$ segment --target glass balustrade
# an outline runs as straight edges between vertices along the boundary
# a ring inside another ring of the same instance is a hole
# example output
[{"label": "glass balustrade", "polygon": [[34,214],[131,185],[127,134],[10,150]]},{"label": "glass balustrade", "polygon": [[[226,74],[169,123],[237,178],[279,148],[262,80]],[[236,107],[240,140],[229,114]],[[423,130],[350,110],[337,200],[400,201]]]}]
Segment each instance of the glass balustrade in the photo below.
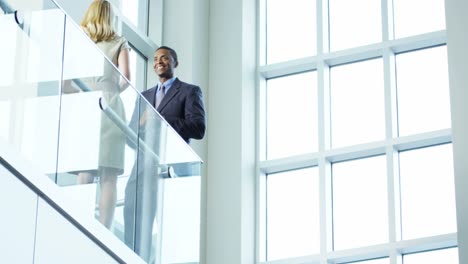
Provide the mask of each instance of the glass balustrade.
[{"label": "glass balustrade", "polygon": [[[130,83],[72,19],[67,16],[53,1],[29,1],[28,8],[20,1],[11,0],[7,4],[15,10],[16,6],[24,8],[17,13],[0,15],[0,32],[3,36],[0,65],[0,139],[12,146],[33,166],[60,186],[82,213],[99,221],[144,259],[153,263],[168,263],[175,251],[172,245],[177,237],[194,242],[184,250],[196,253],[186,254],[179,249],[179,256],[185,255],[184,262],[198,262],[199,224],[199,180],[184,181],[179,179],[197,179],[200,174],[201,160],[185,141],[177,134],[138,91]],[[174,219],[178,219],[176,224],[191,228],[187,235],[174,233]],[[164,188],[179,182],[181,186],[188,183],[192,185],[190,191],[180,192],[180,188]],[[171,201],[173,197],[178,197],[169,210],[170,217],[163,215],[168,206],[164,200]],[[169,237],[165,237],[165,229]]]}]

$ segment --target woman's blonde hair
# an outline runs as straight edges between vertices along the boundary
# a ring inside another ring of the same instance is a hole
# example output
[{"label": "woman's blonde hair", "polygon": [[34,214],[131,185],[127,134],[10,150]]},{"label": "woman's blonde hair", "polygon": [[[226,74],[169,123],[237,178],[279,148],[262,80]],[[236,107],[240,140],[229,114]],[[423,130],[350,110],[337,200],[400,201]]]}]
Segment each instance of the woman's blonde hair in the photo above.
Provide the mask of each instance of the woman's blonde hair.
[{"label": "woman's blonde hair", "polygon": [[102,41],[106,41],[114,39],[115,34],[112,24],[111,15],[112,17],[112,8],[110,3],[106,0],[94,0],[91,4],[85,14],[81,23],[82,28],[95,43]]}]

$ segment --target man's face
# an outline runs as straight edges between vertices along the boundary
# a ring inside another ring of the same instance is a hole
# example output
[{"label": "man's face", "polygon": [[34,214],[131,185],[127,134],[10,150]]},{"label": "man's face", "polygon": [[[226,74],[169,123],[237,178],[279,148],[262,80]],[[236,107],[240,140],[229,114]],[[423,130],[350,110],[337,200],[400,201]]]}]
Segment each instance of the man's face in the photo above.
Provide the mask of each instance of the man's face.
[{"label": "man's face", "polygon": [[164,49],[160,49],[156,51],[154,55],[153,68],[157,75],[161,78],[163,78],[168,79],[173,77],[174,72],[174,68],[178,66],[171,54],[169,50]]}]

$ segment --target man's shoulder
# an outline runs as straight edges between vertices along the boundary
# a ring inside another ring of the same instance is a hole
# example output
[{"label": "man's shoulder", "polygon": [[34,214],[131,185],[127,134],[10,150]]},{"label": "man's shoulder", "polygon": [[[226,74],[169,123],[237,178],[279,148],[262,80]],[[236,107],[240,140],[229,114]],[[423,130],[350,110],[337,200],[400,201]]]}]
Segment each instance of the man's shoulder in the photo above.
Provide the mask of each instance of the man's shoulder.
[{"label": "man's shoulder", "polygon": [[154,86],[142,92],[143,95],[148,94],[154,91],[157,87],[157,86],[158,85]]},{"label": "man's shoulder", "polygon": [[157,86],[153,86],[155,87],[152,87],[146,90],[141,92],[142,95],[149,100],[151,100],[149,99],[153,96],[152,95],[154,96],[154,92]]},{"label": "man's shoulder", "polygon": [[196,85],[179,80],[181,79],[176,78],[174,82],[174,84],[179,83],[179,85],[185,89],[200,89],[200,87]]}]

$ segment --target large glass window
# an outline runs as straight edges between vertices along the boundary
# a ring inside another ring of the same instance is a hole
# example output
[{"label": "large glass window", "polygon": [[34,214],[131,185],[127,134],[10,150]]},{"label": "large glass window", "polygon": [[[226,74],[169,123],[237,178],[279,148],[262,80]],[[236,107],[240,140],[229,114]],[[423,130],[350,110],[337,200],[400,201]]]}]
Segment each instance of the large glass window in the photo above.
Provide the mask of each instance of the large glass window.
[{"label": "large glass window", "polygon": [[348,1],[336,0],[329,0],[330,44],[330,50],[333,51],[356,47],[358,46],[376,43],[382,41],[381,16],[381,1],[369,0]]},{"label": "large glass window", "polygon": [[267,0],[266,3],[267,21],[268,25],[267,30],[267,62],[270,64],[303,57],[315,55],[317,47],[316,40],[316,0],[291,0],[287,1]]},{"label": "large glass window", "polygon": [[346,249],[367,246],[384,243],[388,241],[387,193],[385,156],[375,157],[349,161],[333,164],[332,168],[333,186],[333,218],[334,250]]},{"label": "large glass window", "polygon": [[427,264],[438,264],[442,263],[447,264],[458,264],[458,248],[450,248],[448,249],[422,252],[420,253],[415,253],[404,255],[403,258],[404,264],[418,264],[422,263]]},{"label": "large glass window", "polygon": [[450,104],[448,80],[448,71],[446,46],[438,47],[408,52],[396,55],[396,68],[398,103],[399,135],[402,136],[442,129],[450,128]]},{"label": "large glass window", "polygon": [[456,232],[455,197],[452,152],[452,146],[449,144],[439,146],[400,152],[400,169],[402,220],[402,239],[411,239]]},{"label": "large glass window", "polygon": [[136,28],[140,31],[146,33],[147,29],[148,13],[148,0],[118,0],[119,4],[117,6],[119,7],[120,11],[127,20]]},{"label": "large glass window", "polygon": [[343,65],[331,68],[330,72],[331,96],[331,101],[332,147],[339,147],[357,144],[379,140],[383,140],[385,136],[385,116],[382,61],[378,59]]},{"label": "large glass window", "polygon": [[[395,37],[398,38],[407,37],[445,29],[445,9],[444,0],[393,0]],[[416,15],[418,19],[414,19]]]},{"label": "large glass window", "polygon": [[266,243],[267,245],[267,259],[271,260],[316,254],[320,251],[319,212],[318,189],[319,191],[318,178],[318,171],[316,167],[311,168],[272,174],[267,175],[267,217],[270,220],[266,223],[267,231]]},{"label": "large glass window", "polygon": [[317,132],[317,100],[316,77],[316,72],[308,72],[267,80],[267,138],[268,142],[267,155],[267,159],[272,159],[318,151]]},{"label": "large glass window", "polygon": [[449,252],[442,249],[458,247],[453,235],[456,230],[453,167],[452,163],[450,108],[446,43],[443,32],[445,30],[443,0],[385,0],[381,1],[367,0],[350,1],[330,0],[258,0],[259,13],[258,70],[258,169],[258,250],[259,261],[269,263],[358,263],[374,264],[451,263],[450,256],[444,254],[447,261],[425,262],[422,257],[428,252]]}]

